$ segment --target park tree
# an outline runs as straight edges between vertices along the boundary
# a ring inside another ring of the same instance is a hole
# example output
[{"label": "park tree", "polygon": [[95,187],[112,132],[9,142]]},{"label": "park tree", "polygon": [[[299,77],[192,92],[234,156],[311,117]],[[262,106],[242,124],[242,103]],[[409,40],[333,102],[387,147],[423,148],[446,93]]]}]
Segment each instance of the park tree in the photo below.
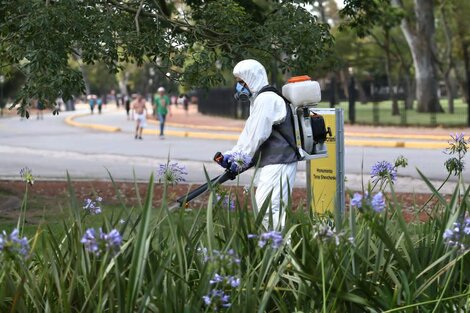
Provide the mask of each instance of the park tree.
[{"label": "park tree", "polygon": [[411,52],[414,68],[416,88],[416,96],[418,104],[417,108],[418,112],[442,112],[438,96],[437,57],[435,38],[434,0],[415,0],[411,1],[393,0],[373,0],[369,1],[353,0],[346,0],[342,14],[349,18],[348,24],[352,27],[358,29],[359,33],[365,34],[365,30],[375,25],[384,15],[391,4],[400,9],[405,14],[401,20],[400,26]]},{"label": "park tree", "polygon": [[400,21],[403,17],[401,10],[398,10],[388,3],[384,3],[381,9],[382,13],[375,18],[374,25],[377,27],[363,27],[359,25],[353,27],[359,35],[361,37],[366,36],[370,37],[375,44],[381,49],[385,59],[384,66],[385,75],[389,92],[389,97],[392,101],[392,115],[399,115],[398,96],[396,88],[395,87],[399,84],[394,78],[393,72],[394,68],[393,63],[399,64],[399,62],[394,62],[393,57],[397,59],[393,52],[394,48],[393,46],[396,41],[392,32],[395,27],[400,24]]},{"label": "park tree", "polygon": [[327,25],[317,21],[316,17],[300,5],[312,1],[298,1],[294,3],[281,1],[231,0],[191,0],[181,1],[147,0],[2,0],[0,4],[0,68],[10,65],[22,71],[27,79],[15,103],[20,115],[27,115],[28,98],[40,99],[47,104],[52,104],[57,97],[68,98],[82,93],[85,86],[81,69],[70,65],[73,55],[86,65],[98,62],[111,72],[118,72],[124,63],[135,63],[139,65],[149,62],[158,71],[169,74],[171,78],[191,86],[214,86],[223,82],[222,70],[228,69],[243,58],[255,58],[270,65],[273,59],[282,71],[294,74],[311,71],[324,60],[333,41]]},{"label": "park tree", "polygon": [[454,41],[455,63],[455,69],[456,77],[461,87],[465,99],[467,103],[467,125],[470,126],[470,29],[468,26],[468,17],[470,14],[470,3],[467,1],[463,1],[453,0],[449,6],[452,13],[452,19],[450,20],[452,27]]},{"label": "park tree", "polygon": [[451,19],[452,11],[451,13],[452,1],[443,0],[438,2],[438,7],[436,16],[440,27],[437,28],[437,35],[436,37],[438,42],[442,42],[442,44],[438,45],[438,68],[441,73],[444,80],[446,90],[448,109],[447,109],[450,114],[454,113],[454,90],[451,77],[452,72],[455,66],[455,60],[453,48],[454,44],[454,33]]},{"label": "park tree", "polygon": [[435,41],[435,35],[434,0],[414,0],[412,5],[406,7],[402,0],[392,0],[392,3],[406,12],[412,12],[404,17],[401,22],[401,27],[410,48],[413,60],[415,70],[416,90],[418,105],[418,112],[443,112],[439,102],[438,91],[438,82],[436,62],[437,60],[437,49]]}]

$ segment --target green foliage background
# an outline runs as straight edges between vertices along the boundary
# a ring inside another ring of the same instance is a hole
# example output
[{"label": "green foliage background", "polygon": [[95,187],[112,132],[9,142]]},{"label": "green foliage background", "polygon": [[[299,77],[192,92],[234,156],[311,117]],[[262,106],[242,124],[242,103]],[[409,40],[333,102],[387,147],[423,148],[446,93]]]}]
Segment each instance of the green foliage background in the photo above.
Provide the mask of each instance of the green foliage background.
[{"label": "green foliage background", "polygon": [[25,0],[1,0],[0,5],[0,61],[2,66],[13,65],[20,69],[26,77],[26,82],[18,98],[20,114],[24,115],[30,98],[40,99],[49,104],[59,97],[66,99],[83,92],[84,86],[80,70],[70,65],[70,58],[74,57],[85,64],[102,63],[110,72],[117,72],[123,63],[134,62],[140,65],[148,61],[161,71],[171,73],[171,78],[192,86],[213,86],[224,82],[220,69],[230,69],[243,58],[256,58],[269,64],[275,59],[282,70],[294,73],[308,69],[312,70],[324,59],[332,41],[328,25],[318,22],[314,16],[298,5],[287,2],[266,2],[263,6],[236,0],[171,2],[145,0],[141,1],[91,0],[78,1],[72,0],[55,1]]}]

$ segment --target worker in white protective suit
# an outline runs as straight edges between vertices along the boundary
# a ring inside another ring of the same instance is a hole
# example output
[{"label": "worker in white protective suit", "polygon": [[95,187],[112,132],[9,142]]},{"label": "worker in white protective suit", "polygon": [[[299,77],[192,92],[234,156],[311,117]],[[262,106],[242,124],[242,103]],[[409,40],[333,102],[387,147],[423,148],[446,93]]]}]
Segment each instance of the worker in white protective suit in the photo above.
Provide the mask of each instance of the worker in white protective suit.
[{"label": "worker in white protective suit", "polygon": [[236,96],[244,95],[250,97],[250,115],[236,145],[231,150],[224,153],[224,164],[230,166],[229,161],[231,156],[235,153],[248,154],[259,167],[257,181],[256,201],[258,208],[261,208],[265,201],[270,201],[263,223],[267,230],[281,230],[285,224],[285,209],[295,181],[298,157],[298,152],[295,146],[294,128],[291,110],[287,108],[287,104],[274,88],[269,86],[266,71],[262,64],[255,60],[248,59],[240,62],[234,67],[233,73],[237,81]]}]

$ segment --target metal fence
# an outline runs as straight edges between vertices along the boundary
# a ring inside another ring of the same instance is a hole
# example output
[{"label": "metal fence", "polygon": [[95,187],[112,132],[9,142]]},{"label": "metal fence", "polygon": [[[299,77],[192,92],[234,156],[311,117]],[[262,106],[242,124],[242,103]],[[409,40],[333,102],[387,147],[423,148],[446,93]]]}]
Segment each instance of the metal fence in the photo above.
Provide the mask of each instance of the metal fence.
[{"label": "metal fence", "polygon": [[245,103],[239,102],[234,99],[233,92],[234,94],[233,88],[217,88],[208,90],[202,89],[197,91],[198,103],[198,111],[203,114],[220,116],[233,118],[246,119],[249,114],[249,102]]}]

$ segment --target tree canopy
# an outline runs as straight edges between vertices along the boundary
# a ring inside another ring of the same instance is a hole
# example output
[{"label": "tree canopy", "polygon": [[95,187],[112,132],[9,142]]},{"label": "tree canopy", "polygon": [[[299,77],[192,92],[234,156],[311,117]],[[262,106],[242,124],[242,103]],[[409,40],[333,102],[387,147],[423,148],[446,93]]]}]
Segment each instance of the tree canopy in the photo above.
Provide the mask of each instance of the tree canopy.
[{"label": "tree canopy", "polygon": [[243,58],[256,58],[269,64],[274,60],[283,71],[289,71],[294,74],[310,71],[324,60],[333,42],[328,25],[317,21],[316,17],[299,4],[312,1],[261,1],[239,0],[191,0],[181,1],[147,0],[4,0],[0,2],[0,60],[2,69],[12,66],[20,70],[27,79],[15,103],[21,115],[27,115],[27,106],[31,98],[40,99],[45,103],[53,103],[58,96],[67,99],[84,91],[84,85],[81,71],[70,64],[72,57],[86,64],[102,63],[110,72],[117,72],[123,63],[134,62],[139,65],[148,62],[171,78],[193,86],[214,86],[224,81],[221,69],[230,68]]}]

